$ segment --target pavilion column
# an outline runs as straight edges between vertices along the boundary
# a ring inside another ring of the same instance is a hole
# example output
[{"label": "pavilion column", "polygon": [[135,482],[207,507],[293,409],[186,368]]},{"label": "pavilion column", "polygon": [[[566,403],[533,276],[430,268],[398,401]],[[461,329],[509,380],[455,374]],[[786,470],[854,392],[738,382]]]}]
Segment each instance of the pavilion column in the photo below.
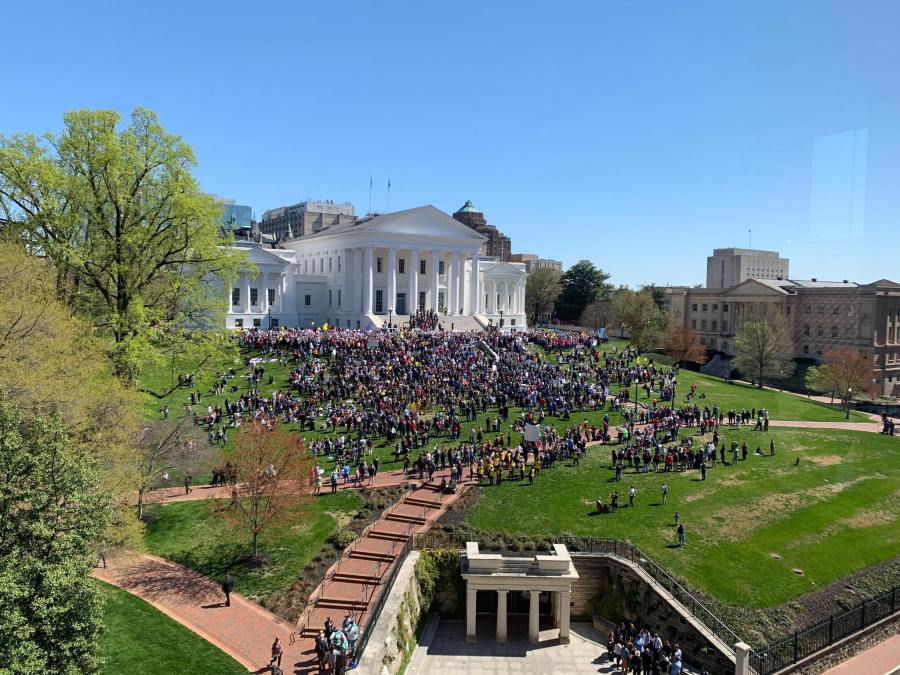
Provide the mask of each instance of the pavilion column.
[{"label": "pavilion column", "polygon": [[466,298],[471,294],[466,282],[468,281],[465,269],[466,265],[466,259],[462,258],[460,262],[460,275],[458,300],[459,314],[465,314]]},{"label": "pavilion column", "polygon": [[452,316],[459,313],[459,297],[460,275],[460,255],[457,253],[452,256],[449,281],[449,310]]},{"label": "pavilion column", "polygon": [[439,276],[439,266],[440,254],[437,252],[433,252],[431,261],[432,269],[431,278],[432,276],[431,288],[432,296],[431,301],[432,308],[436,313],[439,309],[439,296],[438,292]]},{"label": "pavilion column", "polygon": [[396,311],[396,302],[397,258],[397,249],[392,247],[388,249],[387,270],[387,305],[386,309]]},{"label": "pavilion column", "polygon": [[479,255],[472,256],[472,267],[470,284],[471,292],[471,306],[470,311],[472,315],[480,314],[482,289],[481,289],[479,267]]},{"label": "pavilion column", "polygon": [[286,274],[281,272],[278,276],[278,283],[276,291],[276,309],[279,313],[284,311],[283,305],[286,286]]},{"label": "pavilion column", "polygon": [[529,591],[530,596],[529,613],[528,641],[532,643],[539,643],[539,601],[540,591],[536,590]]},{"label": "pavilion column", "polygon": [[559,596],[558,601],[560,617],[559,624],[559,639],[561,643],[565,644],[569,642],[570,619],[571,592],[570,590],[559,591]]},{"label": "pavilion column", "polygon": [[496,641],[500,644],[504,644],[507,639],[507,600],[508,590],[497,590],[497,613],[496,636]]},{"label": "pavilion column", "polygon": [[365,257],[363,269],[363,314],[371,314],[373,306],[373,247],[365,247]]},{"label": "pavilion column", "polygon": [[248,313],[251,311],[250,296],[250,282],[248,273],[244,273],[242,295],[242,313]]},{"label": "pavilion column", "polygon": [[233,289],[236,287],[230,284],[227,288],[227,314],[233,314]]},{"label": "pavilion column", "polygon": [[476,639],[476,612],[477,590],[469,587],[466,594],[466,641],[469,643],[474,643]]},{"label": "pavilion column", "polygon": [[409,288],[407,306],[407,311],[409,315],[413,315],[418,310],[418,287],[419,265],[419,252],[416,250],[410,250],[410,262],[408,270],[409,276]]}]

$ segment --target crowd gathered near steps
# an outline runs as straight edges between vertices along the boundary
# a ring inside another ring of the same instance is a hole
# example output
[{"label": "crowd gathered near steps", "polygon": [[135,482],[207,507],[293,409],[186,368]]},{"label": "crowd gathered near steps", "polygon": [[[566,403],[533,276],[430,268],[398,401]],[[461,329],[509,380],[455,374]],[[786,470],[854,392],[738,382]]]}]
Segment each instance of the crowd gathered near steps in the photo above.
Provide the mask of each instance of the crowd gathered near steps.
[{"label": "crowd gathered near steps", "polygon": [[[602,349],[594,334],[537,330],[516,333],[493,330],[474,332],[412,329],[376,332],[279,328],[271,330],[249,329],[236,337],[248,360],[248,387],[238,386],[236,370],[219,373],[209,393],[226,397],[222,403],[205,405],[191,378],[185,377],[184,386],[192,389],[186,412],[207,431],[210,442],[225,444],[229,430],[251,421],[297,425],[300,431],[315,431],[307,445],[317,463],[309,478],[317,495],[325,482],[333,493],[341,483],[372,484],[380,468],[374,444],[390,448],[404,473],[432,481],[435,471],[450,468],[449,477],[442,477],[440,489],[452,493],[463,480],[487,486],[509,481],[533,482],[561,461],[577,467],[591,445],[614,442],[609,451],[613,486],[629,474],[697,471],[701,480],[719,465],[736,467],[750,457],[774,456],[777,450],[774,438],[755,447],[721,440],[726,429],[769,431],[768,410],[753,408],[724,410],[692,384],[681,407],[675,404],[680,369],[656,364],[629,347]],[[340,673],[354,656],[344,631],[327,624],[316,643],[321,667]],[[662,659],[654,648],[651,670],[639,670],[647,659],[630,634],[615,656],[633,672],[680,672],[670,651]],[[639,503],[637,488],[632,484],[621,498],[618,490],[595,500],[597,514],[614,513]],[[677,512],[673,516],[678,547],[686,545],[685,523]],[[274,362],[290,374],[278,384],[266,367]],[[229,464],[215,476],[223,483],[235,481]],[[566,425],[576,413],[593,413],[594,424],[584,420]],[[633,404],[630,393],[640,387],[648,403]],[[264,396],[259,387],[265,381],[276,389]],[[661,503],[668,503],[668,484],[662,483]],[[892,422],[885,417],[885,433],[893,433]],[[696,436],[679,433],[686,428],[697,428]],[[433,328],[426,315],[418,325]]]}]

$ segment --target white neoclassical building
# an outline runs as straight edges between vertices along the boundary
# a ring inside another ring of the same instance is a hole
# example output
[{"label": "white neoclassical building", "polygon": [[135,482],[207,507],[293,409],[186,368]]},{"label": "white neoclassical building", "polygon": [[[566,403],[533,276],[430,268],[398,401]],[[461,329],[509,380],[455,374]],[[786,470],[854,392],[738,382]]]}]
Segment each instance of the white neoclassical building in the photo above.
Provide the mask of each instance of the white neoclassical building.
[{"label": "white neoclassical building", "polygon": [[256,268],[255,274],[244,274],[228,291],[227,328],[262,326],[312,327],[326,324],[343,328],[378,329],[390,323],[401,328],[415,310],[436,310],[445,329],[468,330],[494,325],[517,331],[526,326],[524,264],[502,262],[478,254],[484,237],[433,206],[422,206],[332,227],[305,237],[283,241],[278,249],[249,242],[237,242],[236,247],[246,251]]}]

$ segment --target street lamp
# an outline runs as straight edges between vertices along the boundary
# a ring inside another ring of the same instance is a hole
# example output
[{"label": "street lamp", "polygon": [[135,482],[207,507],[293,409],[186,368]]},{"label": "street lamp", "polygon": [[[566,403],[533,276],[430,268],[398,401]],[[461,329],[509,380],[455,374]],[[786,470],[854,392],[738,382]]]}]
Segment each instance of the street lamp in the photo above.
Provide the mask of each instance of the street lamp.
[{"label": "street lamp", "polygon": [[390,329],[392,326],[392,317],[394,309],[393,307],[389,307],[389,317],[388,328]]},{"label": "street lamp", "polygon": [[500,317],[500,321],[499,326],[502,330],[504,323],[503,315],[504,317],[504,310],[500,309],[499,311]]},{"label": "street lamp", "polygon": [[847,394],[845,419],[849,419],[850,407],[851,402],[852,398],[852,387],[848,387]]},{"label": "street lamp", "polygon": [[272,315],[271,306],[269,306],[268,311],[268,327],[270,331],[272,328]]}]

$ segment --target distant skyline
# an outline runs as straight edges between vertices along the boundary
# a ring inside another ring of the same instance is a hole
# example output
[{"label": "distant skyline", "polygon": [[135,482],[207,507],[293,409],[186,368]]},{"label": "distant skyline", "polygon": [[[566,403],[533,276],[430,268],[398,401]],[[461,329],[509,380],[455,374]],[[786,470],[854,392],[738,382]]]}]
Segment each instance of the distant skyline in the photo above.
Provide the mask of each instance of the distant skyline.
[{"label": "distant skyline", "polygon": [[818,0],[746,3],[478,2],[431,3],[358,1],[320,3],[161,2],[134,4],[36,2],[4,7],[6,71],[0,133],[58,131],[69,108],[112,108],[126,117],[138,105],[157,111],[164,126],[192,144],[198,159],[197,175],[204,190],[250,205],[256,213],[309,198],[352,203],[360,214],[368,211],[370,175],[374,177],[373,209],[384,212],[389,177],[391,211],[429,203],[451,214],[469,198],[513,242],[513,250],[561,259],[566,267],[586,257],[611,274],[613,284],[691,285],[705,281],[706,257],[716,248],[749,246],[778,251],[790,260],[794,278],[847,279],[865,283],[884,277],[900,280],[897,237],[900,226],[900,45],[900,3]]}]

